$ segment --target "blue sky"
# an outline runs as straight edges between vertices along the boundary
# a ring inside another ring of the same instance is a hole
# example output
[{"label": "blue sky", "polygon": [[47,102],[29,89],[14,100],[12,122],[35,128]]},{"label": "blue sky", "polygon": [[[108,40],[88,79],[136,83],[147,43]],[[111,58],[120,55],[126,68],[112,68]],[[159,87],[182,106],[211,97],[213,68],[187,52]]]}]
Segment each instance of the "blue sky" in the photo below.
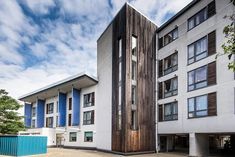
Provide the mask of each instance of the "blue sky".
[{"label": "blue sky", "polygon": [[[96,76],[96,41],[101,34],[118,11],[125,2],[125,0],[1,0],[0,3],[0,88],[6,89],[13,97],[18,98],[19,96],[41,87],[75,74],[86,71]],[[147,16],[159,26],[190,2],[192,0],[129,0],[130,3],[141,12]]]}]

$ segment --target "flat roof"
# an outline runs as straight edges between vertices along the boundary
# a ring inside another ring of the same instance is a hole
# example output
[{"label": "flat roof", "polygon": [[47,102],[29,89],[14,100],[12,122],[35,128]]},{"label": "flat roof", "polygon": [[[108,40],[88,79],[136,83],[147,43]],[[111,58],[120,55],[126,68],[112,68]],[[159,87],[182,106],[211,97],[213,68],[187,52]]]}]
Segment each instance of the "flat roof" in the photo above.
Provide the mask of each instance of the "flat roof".
[{"label": "flat roof", "polygon": [[35,99],[44,99],[52,97],[58,95],[58,92],[64,92],[64,93],[69,91],[73,88],[79,89],[87,87],[94,85],[98,83],[98,79],[95,77],[84,72],[67,78],[49,85],[34,91],[19,97],[19,100],[27,102],[33,102],[37,100]]},{"label": "flat roof", "polygon": [[171,18],[163,24],[158,28],[157,27],[157,32],[159,32],[169,25],[171,23],[174,21],[183,14],[199,2],[202,0],[194,0],[191,2],[177,13]]}]

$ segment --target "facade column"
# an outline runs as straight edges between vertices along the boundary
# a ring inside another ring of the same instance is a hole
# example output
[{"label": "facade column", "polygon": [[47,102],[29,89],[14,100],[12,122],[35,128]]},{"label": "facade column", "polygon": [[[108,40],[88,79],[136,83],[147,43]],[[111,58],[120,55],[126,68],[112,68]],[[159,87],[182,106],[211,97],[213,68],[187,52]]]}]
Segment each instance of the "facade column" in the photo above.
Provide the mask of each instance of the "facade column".
[{"label": "facade column", "polygon": [[25,103],[24,108],[25,106],[24,110],[25,120],[24,118],[25,127],[26,127],[30,128],[31,126],[32,112],[32,104],[28,103]]},{"label": "facade column", "polygon": [[59,114],[59,127],[63,127],[66,126],[66,103],[67,95],[63,93],[59,92],[58,94],[58,98]]},{"label": "facade column", "polygon": [[72,124],[73,126],[77,126],[80,125],[80,91],[78,89],[72,88],[72,108],[73,112],[72,117]]},{"label": "facade column", "polygon": [[190,142],[189,145],[189,156],[192,157],[198,157],[207,156],[209,153],[209,139],[207,134],[200,134],[190,133],[189,138],[190,138],[189,141]]},{"label": "facade column", "polygon": [[43,100],[37,99],[37,103],[36,101],[37,105],[37,115],[36,113],[37,117],[37,128],[41,128],[44,127],[44,123],[45,111],[45,100]]}]

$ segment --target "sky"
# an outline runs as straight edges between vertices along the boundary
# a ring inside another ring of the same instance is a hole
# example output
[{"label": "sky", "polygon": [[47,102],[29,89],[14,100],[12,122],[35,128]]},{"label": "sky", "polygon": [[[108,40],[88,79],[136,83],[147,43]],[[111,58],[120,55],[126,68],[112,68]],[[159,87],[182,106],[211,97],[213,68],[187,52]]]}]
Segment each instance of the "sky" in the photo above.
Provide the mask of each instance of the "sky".
[{"label": "sky", "polygon": [[[88,72],[96,77],[96,58],[97,48],[96,41],[107,26],[126,1],[127,0],[0,0],[0,89],[4,89],[9,92],[9,95],[17,99],[21,96],[42,87],[81,72]],[[190,2],[192,0],[129,0],[128,2],[158,25],[160,26]]]}]

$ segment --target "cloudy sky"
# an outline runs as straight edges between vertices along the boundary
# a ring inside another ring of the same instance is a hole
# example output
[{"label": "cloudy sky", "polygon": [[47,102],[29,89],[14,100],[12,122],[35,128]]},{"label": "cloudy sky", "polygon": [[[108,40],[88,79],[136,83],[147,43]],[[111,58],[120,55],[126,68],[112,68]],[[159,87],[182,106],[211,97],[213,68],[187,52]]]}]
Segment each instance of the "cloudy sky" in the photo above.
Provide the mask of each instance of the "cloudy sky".
[{"label": "cloudy sky", "polygon": [[[6,89],[10,95],[17,99],[20,96],[36,89],[78,73],[86,71],[96,76],[96,41],[101,34],[118,11],[125,2],[125,0],[0,0],[0,89]],[[181,9],[192,0],[131,0],[129,2],[141,12],[147,16],[159,26]]]}]

